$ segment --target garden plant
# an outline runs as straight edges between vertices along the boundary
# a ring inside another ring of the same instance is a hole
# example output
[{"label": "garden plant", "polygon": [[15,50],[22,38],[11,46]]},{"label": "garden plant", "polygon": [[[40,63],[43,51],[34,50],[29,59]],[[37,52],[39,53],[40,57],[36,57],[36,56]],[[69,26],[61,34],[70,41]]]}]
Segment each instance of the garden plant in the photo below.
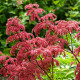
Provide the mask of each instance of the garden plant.
[{"label": "garden plant", "polygon": [[[7,55],[4,55],[1,51],[0,54],[0,75],[5,76],[3,77],[8,77],[8,80],[38,80],[45,80],[43,76],[46,75],[48,79],[49,80],[56,80],[54,77],[54,66],[60,66],[60,64],[58,60],[55,58],[60,55],[61,55],[64,57],[66,56],[66,52],[68,52],[72,54],[77,62],[76,69],[75,71],[74,69],[75,75],[76,75],[75,80],[80,80],[80,63],[79,59],[80,53],[80,46],[79,46],[76,48],[73,47],[73,38],[77,39],[77,41],[79,41],[80,35],[80,23],[76,21],[69,21],[61,20],[55,21],[57,20],[57,16],[54,14],[53,13],[45,14],[45,9],[44,11],[41,7],[40,9],[38,4],[30,4],[25,6],[25,10],[27,10],[27,16],[29,16],[30,17],[29,22],[31,23],[35,21],[37,21],[37,23],[33,29],[32,28],[32,33],[27,33],[24,25],[22,25],[20,20],[17,16],[13,18],[9,18],[6,25],[7,26],[6,33],[9,36],[6,41],[7,45],[9,42],[10,44],[14,42],[16,44],[12,46],[10,52],[11,56]],[[44,37],[40,37],[40,34],[43,29],[45,33],[45,35]],[[75,37],[73,34],[75,31]],[[69,39],[68,37],[70,36],[70,40],[67,39]],[[72,65],[74,62],[73,60]],[[42,16],[43,15],[45,16]]]}]

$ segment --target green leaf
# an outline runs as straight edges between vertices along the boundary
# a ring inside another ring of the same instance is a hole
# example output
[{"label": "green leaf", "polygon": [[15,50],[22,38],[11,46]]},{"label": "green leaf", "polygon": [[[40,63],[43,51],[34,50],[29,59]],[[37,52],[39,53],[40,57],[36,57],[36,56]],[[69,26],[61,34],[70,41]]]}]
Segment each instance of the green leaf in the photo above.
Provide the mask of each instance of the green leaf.
[{"label": "green leaf", "polygon": [[6,21],[6,17],[3,13],[3,15],[0,15],[0,22],[3,23]]},{"label": "green leaf", "polygon": [[68,77],[74,74],[74,71],[69,71],[66,75],[66,77]]},{"label": "green leaf", "polygon": [[11,56],[10,51],[11,48],[5,48],[3,51],[4,56],[5,55],[7,55]]},{"label": "green leaf", "polygon": [[15,11],[11,11],[8,13],[15,14],[16,14]]}]

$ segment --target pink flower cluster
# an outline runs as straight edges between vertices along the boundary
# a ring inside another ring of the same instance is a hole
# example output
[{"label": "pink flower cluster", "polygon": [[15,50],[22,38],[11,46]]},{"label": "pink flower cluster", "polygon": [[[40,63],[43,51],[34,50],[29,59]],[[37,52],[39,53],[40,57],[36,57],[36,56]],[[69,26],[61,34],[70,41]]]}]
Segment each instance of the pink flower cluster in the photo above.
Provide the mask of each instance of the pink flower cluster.
[{"label": "pink flower cluster", "polygon": [[31,39],[32,36],[34,39],[34,35],[30,33],[28,33],[24,31],[19,33],[18,33],[11,36],[7,38],[7,44],[9,40],[9,42],[11,42],[17,40],[26,41],[26,39]]},{"label": "pink flower cluster", "polygon": [[7,35],[11,35],[12,32],[14,34],[20,32],[21,30],[25,31],[25,29],[24,25],[20,24],[21,23],[20,18],[19,20],[16,16],[15,18],[9,18],[7,23],[6,26],[7,26],[6,33]]},{"label": "pink flower cluster", "polygon": [[29,21],[30,22],[32,21],[30,20],[35,21],[35,17],[36,18],[40,21],[40,19],[39,14],[43,14],[41,13],[46,11],[42,10],[44,9],[38,8],[40,6],[37,4],[30,4],[25,6],[25,11],[27,9],[31,9],[27,11],[27,15],[28,17],[30,13],[31,17]]},{"label": "pink flower cluster", "polygon": [[[73,28],[76,32],[79,31],[79,25],[80,23],[79,23],[75,21],[69,21],[59,20],[61,21],[56,21],[55,24],[49,21],[39,23],[34,27],[32,31],[33,31],[37,34],[36,35],[40,34],[40,30],[43,28],[44,29],[49,29],[49,32],[52,31],[55,33],[53,34],[58,36],[61,35],[61,36],[69,34],[67,33],[72,33],[73,32]],[[77,35],[76,34],[76,36],[77,36]]]}]

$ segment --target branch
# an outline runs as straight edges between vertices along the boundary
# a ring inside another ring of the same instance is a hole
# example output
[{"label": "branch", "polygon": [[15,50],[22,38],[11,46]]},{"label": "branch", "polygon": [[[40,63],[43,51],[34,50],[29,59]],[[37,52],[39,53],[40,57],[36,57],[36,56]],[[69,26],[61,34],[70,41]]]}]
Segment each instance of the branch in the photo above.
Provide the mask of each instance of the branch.
[{"label": "branch", "polygon": [[37,65],[41,68],[48,77],[50,80],[51,80],[51,79],[45,70],[42,68],[41,67],[38,63],[36,59],[36,61]]},{"label": "branch", "polygon": [[72,35],[70,33],[71,39],[71,40],[72,52],[73,54],[73,48],[72,39]]},{"label": "branch", "polygon": [[[69,46],[67,46],[69,50],[71,53],[72,55],[73,53],[73,48],[72,39],[72,35],[70,33],[71,39],[71,41],[72,51]],[[78,62],[79,64],[80,62],[76,56],[75,58]],[[66,34],[66,36],[68,42],[68,38]],[[67,49],[66,51],[68,52]],[[75,57],[75,54],[74,55]]]},{"label": "branch", "polygon": [[54,80],[53,77],[53,57],[52,60],[52,80]]}]

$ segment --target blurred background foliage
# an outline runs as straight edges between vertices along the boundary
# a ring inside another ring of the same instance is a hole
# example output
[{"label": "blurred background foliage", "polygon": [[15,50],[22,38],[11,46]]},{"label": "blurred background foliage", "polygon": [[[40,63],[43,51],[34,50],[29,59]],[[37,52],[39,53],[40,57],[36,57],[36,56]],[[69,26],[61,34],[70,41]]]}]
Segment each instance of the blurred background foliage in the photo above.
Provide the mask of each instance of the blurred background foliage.
[{"label": "blurred background foliage", "polygon": [[[47,12],[44,14],[53,13],[57,15],[57,20],[73,20],[80,21],[80,0],[25,0],[20,4],[21,5],[17,4],[17,0],[0,0],[0,51],[1,51],[5,54],[10,54],[10,49],[13,44],[14,46],[14,43],[10,44],[6,44],[6,40],[8,36],[6,34],[6,26],[7,20],[8,18],[18,16],[21,20],[23,25],[24,24],[26,28],[27,33],[28,32],[31,32],[32,28],[34,27],[37,22],[38,21],[34,21],[30,23],[29,22],[29,18],[30,17],[26,16],[26,12],[24,8],[25,6],[26,5],[30,3],[36,3],[40,5],[40,8],[42,8]],[[57,72],[54,74],[57,74],[53,77],[55,77],[55,80],[74,80],[74,75],[75,63],[71,68],[71,66],[67,64],[69,64],[73,61],[75,60],[72,59],[72,55],[69,53],[67,53],[67,56],[66,56],[64,61],[63,58],[61,56],[56,58],[60,61],[61,66],[57,67],[54,67],[54,72]],[[78,47],[78,46],[80,43],[79,43],[75,40],[73,38],[73,42],[76,47]],[[44,35],[46,33],[43,31],[44,34],[42,34],[40,36],[44,37]],[[43,76],[44,79],[47,80],[46,77],[47,76]],[[57,79],[58,76],[61,79]],[[61,73],[59,72],[63,72],[63,74]],[[66,79],[63,78],[65,77]],[[65,36],[64,37],[65,39]]]}]

